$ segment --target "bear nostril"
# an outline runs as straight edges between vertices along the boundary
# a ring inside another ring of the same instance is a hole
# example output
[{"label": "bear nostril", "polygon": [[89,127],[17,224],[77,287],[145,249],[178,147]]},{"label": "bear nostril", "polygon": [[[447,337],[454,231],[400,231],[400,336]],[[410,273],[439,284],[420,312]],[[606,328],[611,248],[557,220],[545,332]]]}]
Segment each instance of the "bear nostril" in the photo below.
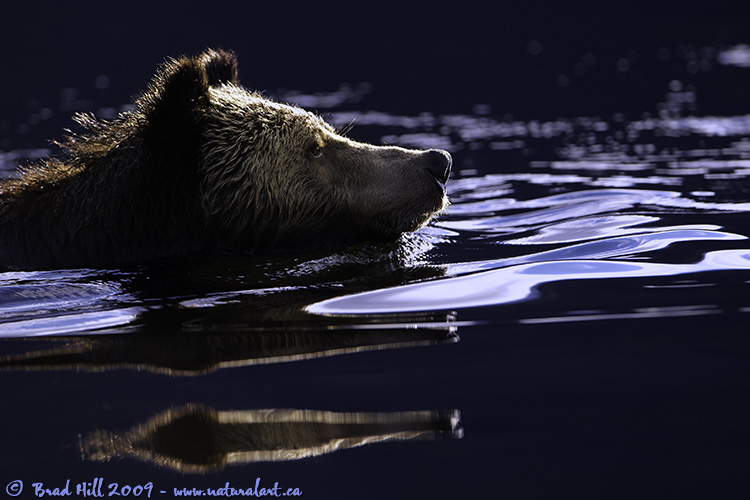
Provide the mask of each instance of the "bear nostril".
[{"label": "bear nostril", "polygon": [[450,174],[452,162],[452,157],[447,151],[436,149],[432,149],[425,152],[427,164],[426,168],[429,173],[442,184],[446,183]]}]

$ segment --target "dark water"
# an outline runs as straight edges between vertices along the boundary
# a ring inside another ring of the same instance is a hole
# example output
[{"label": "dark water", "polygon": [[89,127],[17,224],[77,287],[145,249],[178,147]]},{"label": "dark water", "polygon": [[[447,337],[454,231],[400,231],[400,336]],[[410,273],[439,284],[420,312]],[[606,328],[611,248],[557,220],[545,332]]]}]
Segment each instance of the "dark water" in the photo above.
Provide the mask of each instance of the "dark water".
[{"label": "dark water", "polygon": [[[344,84],[316,92],[276,89],[269,94],[322,112],[335,126],[355,121],[352,138],[372,142],[448,149],[454,157],[450,211],[426,228],[391,245],[364,246],[316,253],[139,266],[114,270],[87,269],[0,273],[0,384],[2,391],[0,497],[23,482],[22,498],[33,498],[35,481],[56,489],[104,478],[104,485],[147,486],[139,496],[174,497],[174,488],[256,487],[300,488],[303,498],[692,498],[744,498],[748,494],[750,307],[750,104],[736,82],[750,79],[750,45],[718,43],[703,45],[657,45],[610,59],[581,50],[564,72],[544,73],[553,87],[539,98],[554,103],[556,92],[575,91],[580,79],[609,63],[611,84],[649,77],[637,97],[574,114],[561,96],[559,109],[511,115],[481,94],[462,111],[417,112],[391,105],[376,83]],[[11,175],[19,162],[46,155],[43,124],[65,111],[40,100],[30,123],[7,127],[0,163],[5,175]],[[100,102],[80,89],[69,89],[59,108],[87,107],[101,115],[120,110],[122,103]],[[551,47],[534,40],[520,44],[525,58],[549,56]]]}]

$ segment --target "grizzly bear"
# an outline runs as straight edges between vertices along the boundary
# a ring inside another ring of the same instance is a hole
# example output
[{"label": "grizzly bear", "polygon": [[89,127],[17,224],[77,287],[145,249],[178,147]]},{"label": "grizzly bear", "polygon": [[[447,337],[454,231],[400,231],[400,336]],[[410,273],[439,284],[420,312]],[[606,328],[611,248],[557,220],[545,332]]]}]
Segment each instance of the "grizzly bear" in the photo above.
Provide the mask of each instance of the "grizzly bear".
[{"label": "grizzly bear", "polygon": [[85,113],[73,117],[86,132],[72,133],[61,143],[62,155],[22,169],[19,177],[0,181],[0,267],[21,269],[106,266],[210,252],[251,253],[304,250],[358,242],[391,240],[422,227],[447,206],[445,186],[451,169],[451,156],[443,150],[410,150],[393,146],[375,146],[350,140],[318,116],[292,105],[278,103],[240,87],[234,53],[209,49],[197,57],[180,57],[161,66],[145,92],[136,101],[134,111],[120,114],[114,121],[100,121]]}]

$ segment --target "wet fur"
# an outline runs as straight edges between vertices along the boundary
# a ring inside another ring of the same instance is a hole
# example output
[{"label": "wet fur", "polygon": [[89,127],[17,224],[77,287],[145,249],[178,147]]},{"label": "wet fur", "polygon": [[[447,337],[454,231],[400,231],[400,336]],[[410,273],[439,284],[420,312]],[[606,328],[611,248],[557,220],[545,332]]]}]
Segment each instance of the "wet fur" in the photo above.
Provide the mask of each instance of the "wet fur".
[{"label": "wet fur", "polygon": [[[422,163],[435,160],[424,152],[361,144],[340,135],[319,117],[295,107],[276,103],[240,87],[235,56],[230,52],[209,50],[195,58],[180,57],[163,65],[136,104],[136,109],[107,123],[84,113],[74,118],[88,132],[70,135],[60,145],[64,155],[24,169],[19,178],[0,182],[0,266],[11,268],[36,268],[100,266],[206,251],[276,251],[345,243],[367,239],[389,239],[422,226],[447,202],[424,170]],[[310,149],[323,147],[327,155],[312,159]]]}]

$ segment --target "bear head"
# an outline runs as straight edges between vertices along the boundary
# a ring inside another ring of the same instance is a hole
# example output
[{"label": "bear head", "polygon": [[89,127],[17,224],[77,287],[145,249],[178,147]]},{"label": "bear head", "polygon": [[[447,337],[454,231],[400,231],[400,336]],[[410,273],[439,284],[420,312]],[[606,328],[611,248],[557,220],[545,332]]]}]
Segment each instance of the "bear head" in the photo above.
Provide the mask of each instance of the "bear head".
[{"label": "bear head", "polygon": [[390,240],[421,227],[448,206],[445,187],[451,168],[451,156],[443,150],[412,150],[394,146],[376,146],[354,141],[325,122],[320,116],[291,105],[278,103],[240,86],[234,53],[210,49],[196,57],[179,57],[162,65],[133,110],[108,123],[85,114],[75,118],[89,133],[71,135],[61,144],[66,154],[26,170],[20,178],[0,184],[0,266],[50,267],[116,264],[204,251],[255,252],[300,250],[360,242]]},{"label": "bear head", "polygon": [[236,57],[231,52],[208,50],[195,59],[182,58],[165,65],[153,84],[147,116],[158,130],[158,120],[195,124],[196,132],[184,135],[197,137],[198,155],[197,167],[201,206],[220,246],[243,250],[284,250],[335,245],[357,241],[394,239],[402,233],[417,230],[448,205],[444,187],[451,169],[451,156],[443,150],[411,150],[393,146],[375,146],[355,141],[339,133],[319,116],[295,106],[279,103],[239,86]]}]

